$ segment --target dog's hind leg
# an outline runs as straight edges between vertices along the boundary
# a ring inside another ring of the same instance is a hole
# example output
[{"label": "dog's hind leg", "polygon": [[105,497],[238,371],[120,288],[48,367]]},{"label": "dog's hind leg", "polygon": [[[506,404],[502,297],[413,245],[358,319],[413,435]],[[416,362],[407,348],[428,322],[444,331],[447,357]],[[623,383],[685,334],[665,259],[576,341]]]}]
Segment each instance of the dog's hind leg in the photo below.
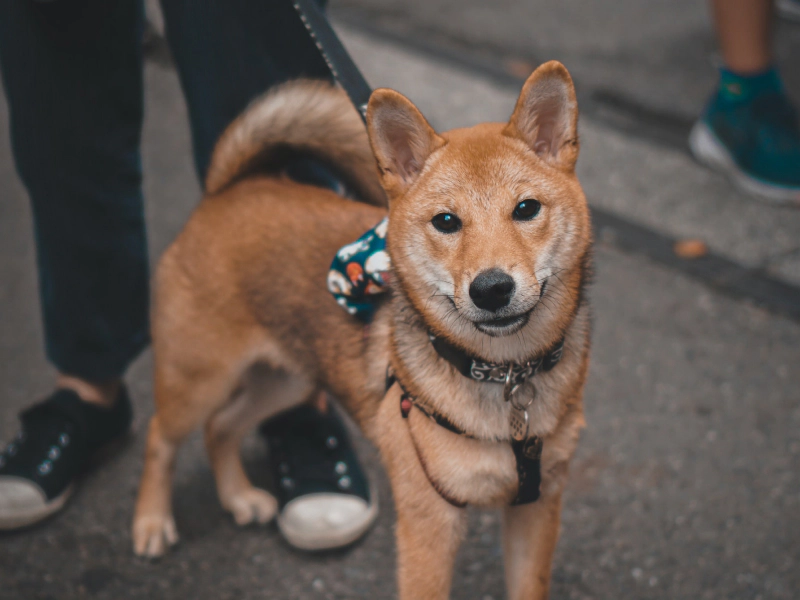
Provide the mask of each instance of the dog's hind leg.
[{"label": "dog's hind leg", "polygon": [[503,528],[504,558],[507,590],[509,600],[544,600],[548,597],[550,582],[552,561],[558,536],[561,510],[561,491],[548,495],[544,495],[534,503],[518,506],[510,506],[504,509]]},{"label": "dog's hind leg", "polygon": [[150,422],[146,446],[144,465],[132,529],[135,553],[141,556],[154,557],[162,555],[168,546],[176,543],[178,538],[171,506],[171,483],[177,450],[186,437],[206,420],[214,407],[222,403],[232,392],[236,381],[223,369],[206,369],[202,375],[196,372],[186,373],[172,365],[168,368],[161,367],[157,360],[155,387],[157,410]]},{"label": "dog's hind leg", "polygon": [[151,418],[147,435],[144,467],[135,512],[132,529],[135,553],[140,556],[155,557],[162,555],[168,546],[177,543],[178,536],[171,508],[171,482],[176,452],[184,436],[175,439],[165,435],[158,413]]},{"label": "dog's hind leg", "polygon": [[314,392],[313,383],[299,376],[290,375],[283,371],[264,368],[257,369],[247,378],[246,387],[229,403],[211,417],[205,426],[205,442],[215,475],[219,499],[224,509],[231,512],[237,524],[242,525],[254,522],[266,523],[272,519],[277,510],[277,502],[271,494],[252,485],[242,466],[240,448],[244,436],[260,422],[281,411],[298,404]]},{"label": "dog's hind leg", "polygon": [[188,343],[187,339],[176,334],[169,342],[179,340],[183,343],[157,343],[164,338],[157,338],[155,346],[155,387],[156,413],[151,419],[146,446],[144,467],[134,516],[132,533],[135,553],[141,556],[155,557],[163,554],[169,545],[176,543],[178,538],[171,508],[172,491],[171,484],[177,450],[182,441],[228,401],[241,380],[243,368],[246,368],[248,344],[241,340],[217,345],[214,352],[207,352],[208,344]]}]

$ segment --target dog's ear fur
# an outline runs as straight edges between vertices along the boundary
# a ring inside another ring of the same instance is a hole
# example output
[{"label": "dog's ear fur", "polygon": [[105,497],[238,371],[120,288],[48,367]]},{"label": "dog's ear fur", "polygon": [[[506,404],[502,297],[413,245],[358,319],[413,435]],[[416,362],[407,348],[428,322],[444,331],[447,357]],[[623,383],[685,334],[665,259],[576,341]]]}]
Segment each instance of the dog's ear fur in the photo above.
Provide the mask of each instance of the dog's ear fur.
[{"label": "dog's ear fur", "polygon": [[506,135],[521,139],[541,158],[554,166],[570,171],[574,169],[579,150],[577,127],[578,115],[577,101],[573,82],[566,68],[559,61],[550,61],[538,67],[527,80],[523,87],[510,120],[504,131]]},{"label": "dog's ear fur", "polygon": [[367,123],[370,143],[379,166],[383,185],[390,199],[402,195],[418,177],[426,161],[432,152],[446,143],[433,129],[413,103],[401,94],[391,89],[382,88],[374,91],[370,98],[367,111]]}]

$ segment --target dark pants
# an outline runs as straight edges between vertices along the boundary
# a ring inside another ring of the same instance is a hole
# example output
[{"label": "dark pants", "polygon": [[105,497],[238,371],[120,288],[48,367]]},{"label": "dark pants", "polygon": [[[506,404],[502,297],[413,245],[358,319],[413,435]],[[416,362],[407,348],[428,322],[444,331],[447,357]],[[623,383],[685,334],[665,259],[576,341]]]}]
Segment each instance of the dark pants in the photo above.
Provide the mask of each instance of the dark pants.
[{"label": "dark pants", "polygon": [[[12,146],[18,171],[32,200],[47,356],[61,372],[99,381],[120,376],[148,342],[148,265],[141,185],[140,135],[143,115],[143,0],[55,0],[41,4],[32,0],[0,0],[0,67],[10,110]],[[311,44],[289,0],[162,0],[168,38],[189,108],[195,164],[199,175],[203,179],[215,141],[224,128],[254,97],[278,82],[301,76],[329,78],[329,71]]]}]

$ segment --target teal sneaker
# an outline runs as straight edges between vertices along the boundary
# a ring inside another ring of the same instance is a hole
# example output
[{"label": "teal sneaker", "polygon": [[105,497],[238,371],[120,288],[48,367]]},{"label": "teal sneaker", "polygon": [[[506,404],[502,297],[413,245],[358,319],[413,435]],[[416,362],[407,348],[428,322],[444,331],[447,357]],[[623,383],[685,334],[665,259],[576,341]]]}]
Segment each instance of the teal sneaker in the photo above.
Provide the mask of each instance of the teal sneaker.
[{"label": "teal sneaker", "polygon": [[708,105],[703,115],[693,128],[689,139],[690,149],[699,161],[728,175],[736,185],[748,193],[777,203],[800,204],[800,131],[797,114],[784,92],[779,78],[775,70],[753,77],[738,77],[723,70],[719,89]]}]

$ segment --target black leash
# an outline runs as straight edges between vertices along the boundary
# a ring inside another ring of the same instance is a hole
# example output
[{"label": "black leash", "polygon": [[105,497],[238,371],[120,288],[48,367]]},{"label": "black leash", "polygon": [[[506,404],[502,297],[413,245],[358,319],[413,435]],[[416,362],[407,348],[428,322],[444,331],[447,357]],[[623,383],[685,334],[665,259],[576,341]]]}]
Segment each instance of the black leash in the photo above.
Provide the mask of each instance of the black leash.
[{"label": "black leash", "polygon": [[372,90],[336,34],[322,10],[314,0],[293,0],[293,5],[320,54],[326,63],[336,81],[346,92],[365,122],[367,105]]}]

